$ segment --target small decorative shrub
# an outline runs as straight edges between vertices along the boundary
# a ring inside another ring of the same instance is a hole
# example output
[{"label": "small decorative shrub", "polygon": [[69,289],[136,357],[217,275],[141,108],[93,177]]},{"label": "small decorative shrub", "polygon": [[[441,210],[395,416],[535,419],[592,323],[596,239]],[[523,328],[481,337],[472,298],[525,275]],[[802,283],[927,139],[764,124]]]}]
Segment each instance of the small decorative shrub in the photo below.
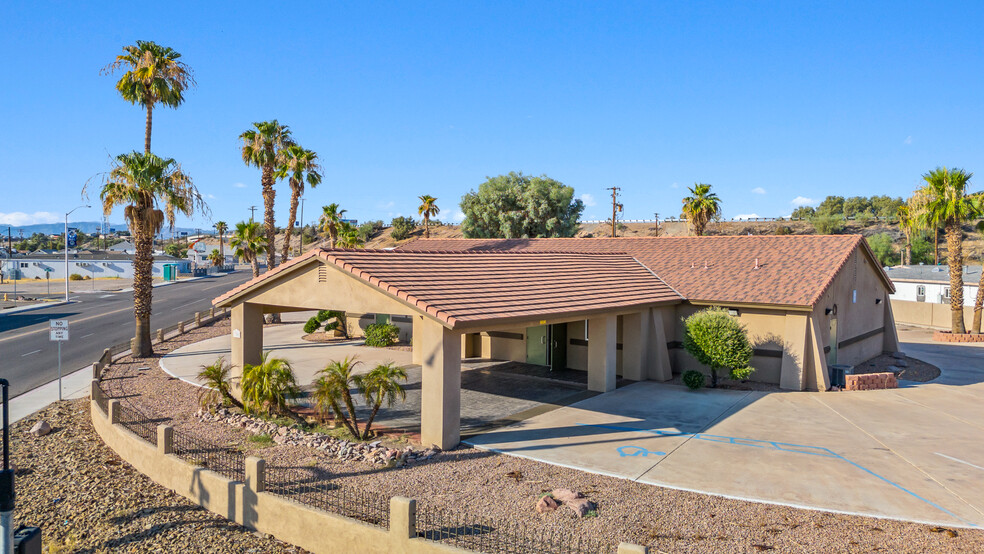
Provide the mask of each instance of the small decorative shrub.
[{"label": "small decorative shrub", "polygon": [[727,310],[719,307],[712,307],[698,312],[684,319],[685,328],[684,349],[701,363],[711,368],[711,387],[717,387],[717,370],[728,368],[732,379],[743,379],[748,377],[754,369],[748,367],[754,350],[749,341],[746,328],[737,318],[730,316]]},{"label": "small decorative shrub", "polygon": [[325,321],[331,317],[332,312],[329,310],[320,310],[317,314],[314,319],[321,323],[325,322]]},{"label": "small decorative shrub", "polygon": [[417,223],[415,220],[409,217],[401,216],[392,219],[391,224],[392,229],[391,236],[394,240],[403,240],[409,237],[412,232],[416,229]]},{"label": "small decorative shrub", "polygon": [[682,374],[682,381],[690,390],[696,390],[705,386],[705,375],[699,371],[695,370],[688,370]]},{"label": "small decorative shrub", "polygon": [[783,225],[776,228],[775,233],[777,235],[792,235],[793,231],[790,226]]},{"label": "small decorative shrub", "polygon": [[308,334],[314,333],[320,328],[321,322],[315,317],[311,317],[305,324],[303,328],[304,332]]},{"label": "small decorative shrub", "polygon": [[79,281],[84,280],[83,276],[79,274],[75,273],[72,273],[68,278],[72,281]]},{"label": "small decorative shrub", "polygon": [[386,347],[397,343],[399,338],[399,331],[397,326],[390,324],[371,324],[365,328],[365,345],[375,347]]}]

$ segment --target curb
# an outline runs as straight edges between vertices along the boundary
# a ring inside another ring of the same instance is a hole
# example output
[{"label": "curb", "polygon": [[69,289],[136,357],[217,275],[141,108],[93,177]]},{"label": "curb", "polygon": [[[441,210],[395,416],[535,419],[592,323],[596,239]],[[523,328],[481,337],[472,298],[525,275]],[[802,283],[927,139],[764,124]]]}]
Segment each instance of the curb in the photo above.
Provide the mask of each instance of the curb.
[{"label": "curb", "polygon": [[20,313],[33,310],[53,307],[75,303],[72,301],[63,301],[65,300],[51,303],[45,302],[24,307],[7,309],[0,311],[0,316],[11,315],[11,314]]}]

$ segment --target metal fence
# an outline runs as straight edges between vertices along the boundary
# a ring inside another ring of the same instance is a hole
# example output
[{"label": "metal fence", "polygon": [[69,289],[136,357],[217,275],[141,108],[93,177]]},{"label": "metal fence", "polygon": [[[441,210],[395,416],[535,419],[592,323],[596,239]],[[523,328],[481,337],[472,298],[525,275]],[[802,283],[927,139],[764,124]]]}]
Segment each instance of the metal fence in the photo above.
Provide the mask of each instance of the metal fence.
[{"label": "metal fence", "polygon": [[125,428],[136,434],[145,440],[156,446],[157,444],[157,426],[167,420],[154,420],[146,416],[132,407],[125,406],[121,403],[119,407],[120,418],[119,423]]},{"label": "metal fence", "polygon": [[381,495],[340,487],[327,480],[326,476],[317,474],[314,470],[289,467],[267,467],[265,475],[265,491],[329,512],[337,514],[387,529],[389,525],[389,498]]},{"label": "metal fence", "polygon": [[498,554],[593,554],[612,553],[616,546],[597,541],[585,539],[570,532],[556,531],[541,527],[532,528],[521,523],[496,521],[490,518],[477,517],[453,511],[437,508],[418,502],[416,515],[417,535],[426,539],[469,550]]},{"label": "metal fence", "polygon": [[245,454],[240,451],[219,446],[185,433],[175,430],[173,434],[173,453],[195,465],[203,467],[220,474],[234,481],[245,481]]}]

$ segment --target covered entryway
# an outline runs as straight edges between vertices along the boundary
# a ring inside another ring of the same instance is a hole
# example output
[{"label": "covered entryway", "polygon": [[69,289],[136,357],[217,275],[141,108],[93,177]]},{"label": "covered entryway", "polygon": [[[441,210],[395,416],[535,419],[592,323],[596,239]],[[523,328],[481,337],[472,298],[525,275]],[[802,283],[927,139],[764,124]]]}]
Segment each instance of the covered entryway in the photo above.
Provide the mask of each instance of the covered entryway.
[{"label": "covered entryway", "polygon": [[662,311],[680,302],[682,298],[632,258],[618,254],[437,253],[349,250],[316,250],[279,267],[213,301],[218,306],[233,308],[231,334],[233,377],[241,376],[243,365],[259,363],[263,350],[263,314],[318,309],[405,316],[412,320],[412,360],[421,365],[421,442],[451,449],[460,440],[461,361],[475,341],[494,340],[493,333],[507,334],[511,329],[544,328],[547,334],[541,343],[545,363],[563,363],[561,331],[549,332],[573,321],[588,321],[590,340],[587,348],[588,390],[603,392],[614,390],[616,379],[616,329],[619,316],[623,320],[622,361],[624,377],[639,380],[652,377],[667,379],[670,373]]}]

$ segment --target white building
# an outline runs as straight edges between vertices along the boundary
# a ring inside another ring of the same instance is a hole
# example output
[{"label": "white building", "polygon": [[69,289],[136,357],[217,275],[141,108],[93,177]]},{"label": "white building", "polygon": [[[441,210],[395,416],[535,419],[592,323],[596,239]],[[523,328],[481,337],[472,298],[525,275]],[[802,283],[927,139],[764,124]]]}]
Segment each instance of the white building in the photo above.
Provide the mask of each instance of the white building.
[{"label": "white building", "polygon": [[[919,266],[908,266],[886,267],[886,272],[896,288],[896,292],[891,295],[891,299],[918,302],[949,304],[951,292],[949,270],[948,266],[917,265]],[[963,266],[963,300],[965,306],[973,306],[975,301],[981,277],[981,266]]]},{"label": "white building", "polygon": [[[68,260],[68,275],[75,274],[91,278],[105,278],[110,277],[133,278],[133,255],[111,252],[99,252],[95,253],[83,252],[70,252]],[[32,253],[3,260],[2,272],[5,278],[15,277],[21,279],[65,279],[65,260],[64,253],[56,254],[36,254]],[[163,255],[155,255],[152,276],[156,278],[164,277],[164,265],[175,265],[177,273],[190,273],[191,269],[189,260]]]}]

